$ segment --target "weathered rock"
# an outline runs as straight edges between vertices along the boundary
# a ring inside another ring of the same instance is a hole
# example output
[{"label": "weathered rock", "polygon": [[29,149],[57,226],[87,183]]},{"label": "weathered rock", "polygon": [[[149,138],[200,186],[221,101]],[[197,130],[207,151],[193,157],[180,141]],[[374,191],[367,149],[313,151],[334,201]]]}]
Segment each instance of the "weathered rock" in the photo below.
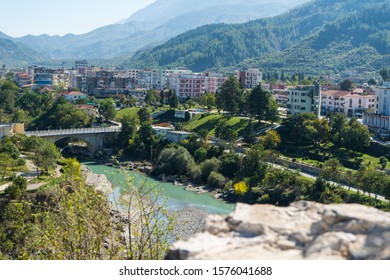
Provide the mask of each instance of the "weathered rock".
[{"label": "weathered rock", "polygon": [[234,213],[229,216],[212,215],[207,218],[204,232],[197,235],[187,241],[180,241],[174,244],[167,255],[166,259],[196,259],[207,260],[216,259],[220,260],[229,259],[330,259],[390,259],[390,214],[368,207],[360,205],[324,205],[312,202],[305,202],[301,201],[293,204],[285,208],[268,205],[252,205],[238,204]]},{"label": "weathered rock", "polygon": [[84,177],[86,185],[95,187],[97,191],[98,190],[102,192],[107,195],[108,194],[110,194],[113,190],[111,182],[108,179],[105,175],[101,174],[96,174],[91,171],[87,166],[82,165],[81,168],[82,173]]}]

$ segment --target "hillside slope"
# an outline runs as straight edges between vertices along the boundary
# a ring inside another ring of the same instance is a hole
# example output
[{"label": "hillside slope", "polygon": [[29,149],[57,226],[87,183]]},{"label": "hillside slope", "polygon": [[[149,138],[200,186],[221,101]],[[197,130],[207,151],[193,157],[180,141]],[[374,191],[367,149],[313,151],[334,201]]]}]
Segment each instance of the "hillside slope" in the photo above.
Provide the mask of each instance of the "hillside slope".
[{"label": "hillside slope", "polygon": [[309,0],[249,0],[245,2],[234,0],[211,0],[207,1],[189,0],[158,0],[130,17],[124,24],[114,24],[100,28],[85,34],[79,35],[70,34],[63,36],[50,36],[46,35],[34,36],[25,36],[14,40],[29,46],[35,50],[54,59],[86,58],[91,59],[97,58],[102,59],[108,59],[120,56],[129,57],[139,50],[160,44],[184,32],[206,24],[215,23],[235,23],[244,22],[262,17],[271,17]]},{"label": "hillside slope", "polygon": [[16,43],[10,40],[6,39],[0,39],[0,65],[4,64],[8,66],[23,66],[34,63],[44,60],[44,56],[41,55],[34,51],[30,48],[22,44]]},{"label": "hillside slope", "polygon": [[197,71],[202,71],[206,69],[212,69],[239,65],[248,60],[255,64],[265,59],[271,54],[281,52],[318,33],[328,24],[367,8],[374,7],[381,8],[381,4],[390,2],[383,0],[317,0],[295,9],[285,14],[268,19],[262,19],[242,24],[221,24],[204,26],[175,37],[164,44],[147,51],[139,52],[120,66],[125,67],[135,67],[143,65],[150,67],[185,66]]}]

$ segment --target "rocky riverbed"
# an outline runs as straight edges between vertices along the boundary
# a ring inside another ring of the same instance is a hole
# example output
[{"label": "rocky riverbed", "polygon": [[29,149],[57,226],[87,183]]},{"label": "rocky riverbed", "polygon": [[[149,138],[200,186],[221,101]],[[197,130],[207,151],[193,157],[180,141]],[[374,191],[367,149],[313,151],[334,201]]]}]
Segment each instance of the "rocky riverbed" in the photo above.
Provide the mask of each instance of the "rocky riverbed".
[{"label": "rocky riverbed", "polygon": [[[208,215],[204,210],[194,207],[190,206],[174,211],[170,211],[169,214],[175,217],[175,226],[172,232],[172,240],[187,240],[194,235],[203,231],[206,219]],[[111,183],[105,175],[93,173],[87,166],[82,165],[82,172],[84,176],[86,184],[90,186],[95,186],[97,190],[101,191],[108,196],[113,191],[113,187]],[[113,210],[114,215],[119,222],[118,215],[120,215],[125,219],[121,219],[122,221],[126,220],[126,214],[120,214],[120,212]]]},{"label": "rocky riverbed", "polygon": [[105,175],[93,173],[87,166],[82,165],[81,168],[82,173],[85,179],[85,183],[89,186],[93,186],[98,190],[102,192],[107,195],[111,193],[113,190],[112,184],[111,183]]}]

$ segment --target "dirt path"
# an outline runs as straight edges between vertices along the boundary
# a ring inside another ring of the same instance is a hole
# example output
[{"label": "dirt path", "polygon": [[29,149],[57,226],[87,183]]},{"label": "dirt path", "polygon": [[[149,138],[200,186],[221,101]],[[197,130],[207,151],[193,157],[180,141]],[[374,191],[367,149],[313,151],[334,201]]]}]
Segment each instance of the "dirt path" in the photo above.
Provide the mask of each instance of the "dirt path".
[{"label": "dirt path", "polygon": [[[26,178],[26,179],[28,183],[27,190],[35,190],[46,184],[48,182],[34,183],[29,183],[37,177],[37,168],[35,164],[29,159],[28,160],[26,156],[22,156],[26,161],[26,166],[28,170],[28,171],[24,172],[20,172],[16,173],[16,176],[20,176]],[[56,167],[54,178],[57,178],[61,176],[60,168],[62,167],[58,166]],[[5,184],[0,186],[0,192],[5,191],[6,188],[10,185],[11,185],[11,182]]]}]

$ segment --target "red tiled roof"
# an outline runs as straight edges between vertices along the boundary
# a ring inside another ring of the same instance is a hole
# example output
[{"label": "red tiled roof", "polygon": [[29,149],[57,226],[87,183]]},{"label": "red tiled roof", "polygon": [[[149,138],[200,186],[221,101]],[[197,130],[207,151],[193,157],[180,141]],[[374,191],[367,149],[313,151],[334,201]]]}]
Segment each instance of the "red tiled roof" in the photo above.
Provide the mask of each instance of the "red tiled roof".
[{"label": "red tiled roof", "polygon": [[350,95],[351,92],[349,91],[333,90],[326,90],[328,91],[323,91],[322,94],[335,97],[347,96]]}]

